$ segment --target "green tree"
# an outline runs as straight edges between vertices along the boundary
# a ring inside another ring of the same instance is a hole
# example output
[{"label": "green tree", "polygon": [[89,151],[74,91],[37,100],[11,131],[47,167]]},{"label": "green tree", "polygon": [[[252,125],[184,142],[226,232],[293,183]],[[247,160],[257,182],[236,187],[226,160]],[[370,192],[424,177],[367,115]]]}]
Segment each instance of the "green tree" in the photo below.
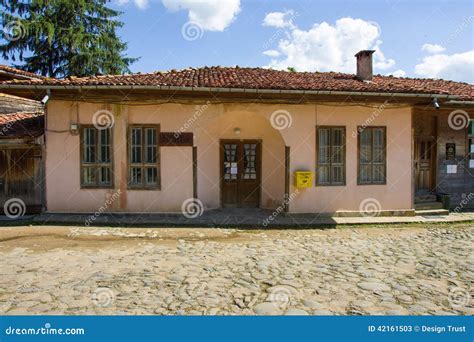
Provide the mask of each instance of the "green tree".
[{"label": "green tree", "polygon": [[124,24],[116,18],[122,13],[107,7],[108,0],[0,0],[0,5],[2,32],[0,34],[5,42],[0,48],[0,52],[5,60],[24,62],[14,67],[52,77],[85,76],[101,74],[117,74],[130,72],[129,67],[138,58],[131,58],[125,55],[127,44],[121,41],[115,31]]}]

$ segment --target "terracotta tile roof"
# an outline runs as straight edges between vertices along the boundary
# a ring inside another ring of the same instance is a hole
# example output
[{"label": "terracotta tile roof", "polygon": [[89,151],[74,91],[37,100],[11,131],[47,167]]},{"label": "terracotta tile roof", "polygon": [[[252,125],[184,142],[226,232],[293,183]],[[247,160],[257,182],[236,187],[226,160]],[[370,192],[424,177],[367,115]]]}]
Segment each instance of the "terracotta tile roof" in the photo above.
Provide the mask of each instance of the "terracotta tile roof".
[{"label": "terracotta tile roof", "polygon": [[44,133],[44,114],[41,112],[16,112],[18,113],[0,114],[0,139],[34,138],[40,136]]},{"label": "terracotta tile roof", "polygon": [[46,78],[42,76],[37,74],[25,71],[11,67],[4,65],[0,65],[0,76],[3,74],[7,74],[10,78],[15,79],[16,76],[20,79],[25,79],[25,78],[29,79],[33,78],[34,79],[41,80]]},{"label": "terracotta tile roof", "polygon": [[292,72],[259,68],[223,67],[203,67],[142,74],[108,75],[78,78],[74,77],[63,79],[48,79],[24,81],[11,81],[3,83],[44,85],[97,86],[105,85],[112,86],[116,85],[135,86],[168,86],[234,88],[259,89],[290,90],[352,91],[361,92],[406,93],[439,94],[454,95],[467,100],[474,98],[474,88],[472,84],[436,79],[399,78],[398,77],[375,75],[371,82],[364,82],[356,79],[355,75],[331,72]]}]

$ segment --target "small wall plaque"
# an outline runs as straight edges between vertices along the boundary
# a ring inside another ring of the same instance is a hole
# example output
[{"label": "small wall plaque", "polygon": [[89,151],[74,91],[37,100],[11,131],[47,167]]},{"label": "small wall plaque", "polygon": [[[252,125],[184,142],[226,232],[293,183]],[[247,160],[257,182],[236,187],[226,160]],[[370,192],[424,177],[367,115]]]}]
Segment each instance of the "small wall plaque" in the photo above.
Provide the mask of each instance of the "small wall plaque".
[{"label": "small wall plaque", "polygon": [[455,160],[456,152],[456,144],[454,143],[446,143],[446,160]]},{"label": "small wall plaque", "polygon": [[449,174],[453,174],[457,173],[457,165],[447,165],[447,173]]},{"label": "small wall plaque", "polygon": [[160,132],[159,137],[159,142],[160,146],[193,146],[193,133],[175,132]]}]

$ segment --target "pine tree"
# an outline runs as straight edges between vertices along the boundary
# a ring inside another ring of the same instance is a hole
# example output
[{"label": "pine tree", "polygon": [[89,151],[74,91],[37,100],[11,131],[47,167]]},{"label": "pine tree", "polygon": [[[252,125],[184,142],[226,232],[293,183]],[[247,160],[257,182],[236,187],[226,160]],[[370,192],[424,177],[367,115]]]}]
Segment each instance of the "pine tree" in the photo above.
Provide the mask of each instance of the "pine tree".
[{"label": "pine tree", "polygon": [[115,31],[124,25],[116,18],[122,13],[106,7],[108,0],[0,0],[1,21],[2,29],[0,34],[5,42],[0,48],[0,52],[6,60],[23,62],[23,64],[16,64],[15,67],[28,71],[51,77],[85,76],[103,74],[117,74],[130,72],[129,67],[138,58],[131,58],[125,55],[127,44],[121,41]]}]

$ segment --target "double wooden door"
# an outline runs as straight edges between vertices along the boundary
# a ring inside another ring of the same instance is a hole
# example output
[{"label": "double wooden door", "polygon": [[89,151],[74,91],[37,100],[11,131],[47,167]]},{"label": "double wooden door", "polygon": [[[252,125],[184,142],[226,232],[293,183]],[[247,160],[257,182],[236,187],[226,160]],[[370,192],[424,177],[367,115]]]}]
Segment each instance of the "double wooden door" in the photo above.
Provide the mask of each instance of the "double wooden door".
[{"label": "double wooden door", "polygon": [[222,207],[259,207],[261,187],[261,142],[258,140],[221,140],[220,146],[221,180],[221,203]]}]

